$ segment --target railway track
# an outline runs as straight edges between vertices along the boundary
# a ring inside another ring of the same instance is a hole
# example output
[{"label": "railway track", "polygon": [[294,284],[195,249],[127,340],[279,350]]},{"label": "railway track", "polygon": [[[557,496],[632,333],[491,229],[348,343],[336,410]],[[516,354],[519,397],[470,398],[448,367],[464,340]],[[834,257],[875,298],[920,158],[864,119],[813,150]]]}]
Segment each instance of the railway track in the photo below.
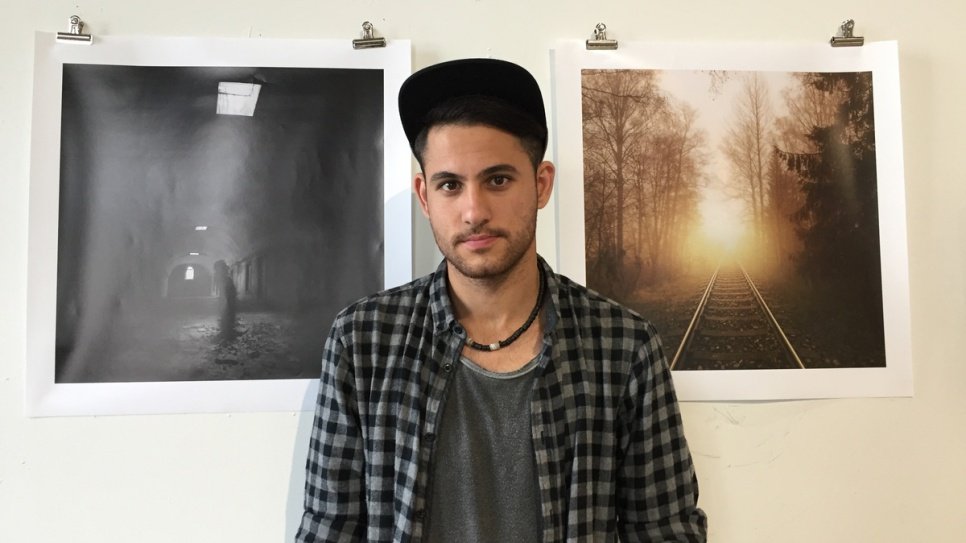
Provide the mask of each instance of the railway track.
[{"label": "railway track", "polygon": [[745,270],[738,264],[720,265],[710,279],[671,363],[671,370],[784,369],[796,369],[805,367],[765,300]]}]

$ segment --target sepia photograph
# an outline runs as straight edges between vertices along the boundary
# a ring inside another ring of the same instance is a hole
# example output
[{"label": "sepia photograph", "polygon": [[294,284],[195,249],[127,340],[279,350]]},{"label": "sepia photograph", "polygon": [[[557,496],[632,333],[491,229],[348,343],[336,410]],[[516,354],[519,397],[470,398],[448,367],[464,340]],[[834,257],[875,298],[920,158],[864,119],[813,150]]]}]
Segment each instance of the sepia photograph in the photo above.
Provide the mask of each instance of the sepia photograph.
[{"label": "sepia photograph", "polygon": [[586,70],[582,72],[586,285],[646,315],[661,331],[673,370],[789,369],[885,366],[880,267],[872,77],[870,72],[816,73],[642,70]]},{"label": "sepia photograph", "polygon": [[558,236],[559,271],[637,312],[656,327],[681,400],[742,400],[907,395],[912,392],[905,215],[896,44],[884,42],[844,51],[821,45],[682,44],[621,42],[619,54],[594,54],[574,42],[562,42],[555,51],[558,189]]}]

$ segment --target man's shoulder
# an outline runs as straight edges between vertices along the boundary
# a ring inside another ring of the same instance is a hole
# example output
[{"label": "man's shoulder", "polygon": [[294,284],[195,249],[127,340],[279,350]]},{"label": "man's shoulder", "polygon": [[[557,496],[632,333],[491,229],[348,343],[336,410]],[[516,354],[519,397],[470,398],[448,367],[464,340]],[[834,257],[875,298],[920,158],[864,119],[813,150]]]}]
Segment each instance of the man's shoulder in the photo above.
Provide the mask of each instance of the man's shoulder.
[{"label": "man's shoulder", "polygon": [[431,296],[430,292],[434,274],[429,274],[399,286],[377,292],[357,300],[345,307],[336,317],[336,323],[345,323],[353,321],[363,321],[376,322],[401,318],[409,319],[420,306],[428,307]]},{"label": "man's shoulder", "polygon": [[636,311],[593,290],[561,274],[556,274],[559,311],[564,323],[591,329],[595,333],[606,331],[645,337],[656,335],[656,331],[651,323]]},{"label": "man's shoulder", "polygon": [[617,318],[635,323],[643,323],[647,322],[638,312],[587,287],[582,285],[562,274],[556,274],[560,302],[564,308],[568,306],[576,311],[593,316]]}]

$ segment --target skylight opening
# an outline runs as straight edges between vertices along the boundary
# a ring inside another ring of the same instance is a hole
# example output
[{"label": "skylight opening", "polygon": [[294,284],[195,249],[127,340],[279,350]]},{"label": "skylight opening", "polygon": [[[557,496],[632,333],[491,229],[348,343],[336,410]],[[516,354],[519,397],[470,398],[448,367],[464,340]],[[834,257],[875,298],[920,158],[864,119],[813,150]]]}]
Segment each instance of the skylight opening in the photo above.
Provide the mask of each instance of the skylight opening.
[{"label": "skylight opening", "polygon": [[256,105],[260,92],[261,85],[252,83],[228,82],[219,82],[218,87],[218,96],[216,109],[216,113],[224,115],[253,116]]}]

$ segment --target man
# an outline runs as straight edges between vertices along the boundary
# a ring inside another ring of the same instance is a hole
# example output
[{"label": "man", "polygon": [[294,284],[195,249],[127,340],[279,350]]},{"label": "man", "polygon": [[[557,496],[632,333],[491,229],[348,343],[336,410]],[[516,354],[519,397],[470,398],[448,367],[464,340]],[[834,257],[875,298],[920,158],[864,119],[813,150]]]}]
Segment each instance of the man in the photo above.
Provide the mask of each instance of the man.
[{"label": "man", "polygon": [[497,60],[477,59],[443,63],[414,73],[400,89],[399,103],[403,126],[422,171],[414,178],[414,189],[445,259],[435,273],[355,303],[337,316],[325,345],[320,394],[307,463],[305,510],[297,541],[466,542],[661,541],[705,541],[707,520],[697,505],[697,483],[684,436],[669,371],[655,330],[637,315],[554,273],[535,251],[536,212],[548,202],[554,182],[554,165],[542,160],[548,139],[542,96],[534,77],[518,66]]}]

